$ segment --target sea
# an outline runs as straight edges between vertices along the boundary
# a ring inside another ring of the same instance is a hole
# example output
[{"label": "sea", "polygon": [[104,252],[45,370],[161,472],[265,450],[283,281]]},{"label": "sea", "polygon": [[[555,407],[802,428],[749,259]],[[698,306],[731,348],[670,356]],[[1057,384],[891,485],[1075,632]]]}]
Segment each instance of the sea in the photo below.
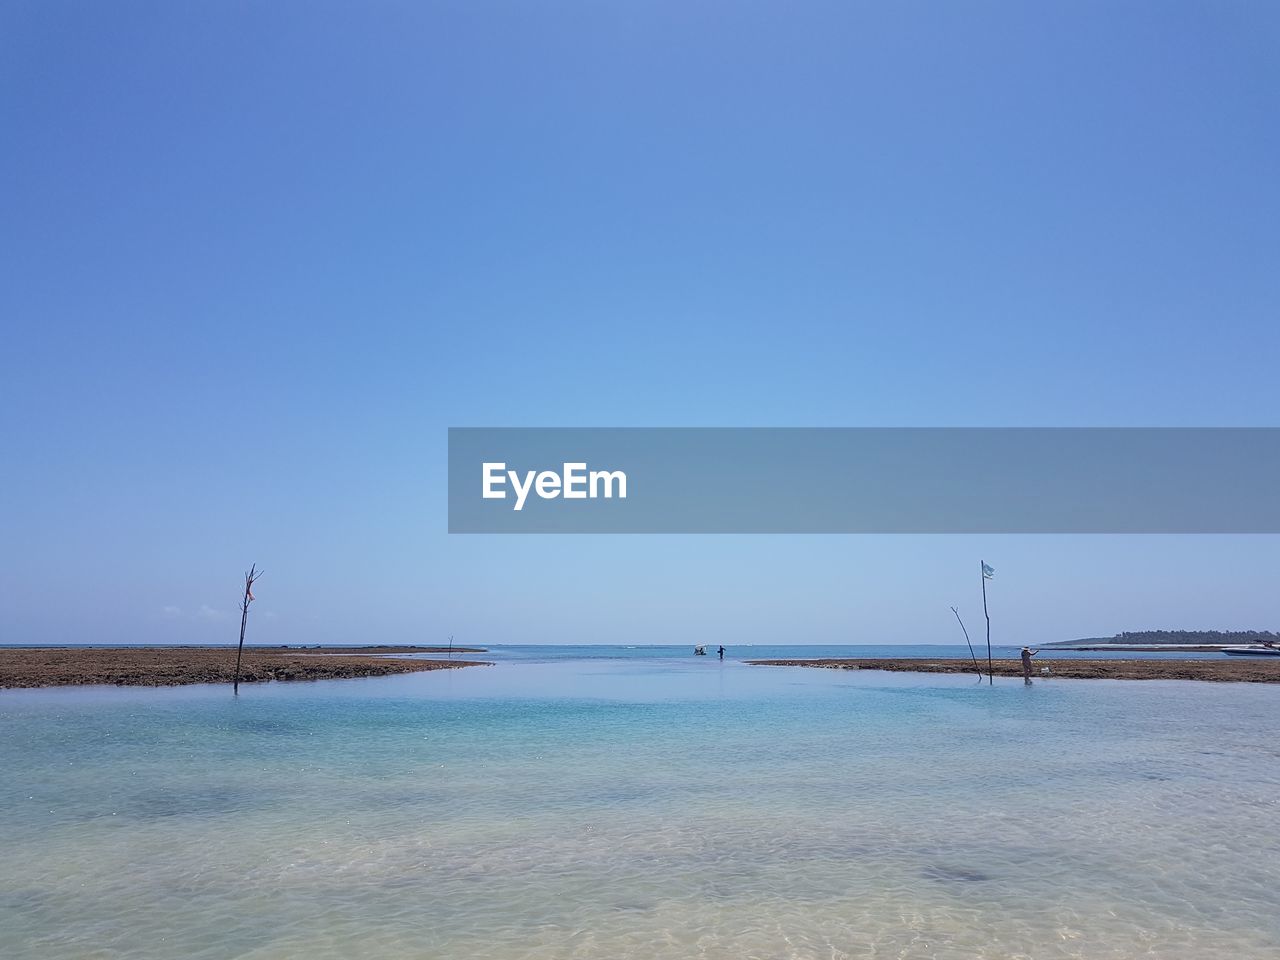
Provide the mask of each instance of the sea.
[{"label": "sea", "polygon": [[[725,644],[727,660],[841,658],[889,658],[983,660],[988,656],[985,644],[975,644],[971,649],[965,646],[926,644],[869,644],[829,645],[797,644]],[[694,645],[529,645],[500,644],[484,646],[486,659],[533,661],[620,659],[679,659],[693,655]],[[1222,652],[1171,649],[1143,650],[1110,649],[1069,650],[1044,647],[1041,656],[1065,659],[1196,659],[1225,660]],[[993,645],[991,651],[994,659],[1018,659],[1022,646]],[[715,656],[720,643],[704,644],[707,656]],[[437,654],[426,654],[427,658],[436,658]]]},{"label": "sea", "polygon": [[6,960],[373,958],[435,960],[897,958],[1247,959],[1280,957],[1280,687],[1260,684],[997,678],[993,686],[969,676],[751,666],[744,659],[808,656],[954,656],[956,648],[729,646],[727,660],[693,656],[691,647],[490,647],[488,666],[377,678],[288,684],[146,688],[87,687],[0,691],[0,950]]}]

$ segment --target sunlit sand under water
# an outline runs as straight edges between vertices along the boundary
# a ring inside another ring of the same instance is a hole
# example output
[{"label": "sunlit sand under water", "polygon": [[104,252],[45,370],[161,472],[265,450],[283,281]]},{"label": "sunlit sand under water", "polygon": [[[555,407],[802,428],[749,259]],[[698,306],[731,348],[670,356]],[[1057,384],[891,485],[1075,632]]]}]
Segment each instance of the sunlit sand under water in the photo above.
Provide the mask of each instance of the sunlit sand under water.
[{"label": "sunlit sand under water", "polygon": [[1274,733],[1280,690],[1269,686],[1099,681],[1000,682],[992,689],[962,678],[768,668],[690,660],[523,663],[384,679],[249,687],[234,701],[225,688],[0,692],[0,956],[14,960],[62,958],[725,958],[1272,958],[1280,955],[1280,753]]}]

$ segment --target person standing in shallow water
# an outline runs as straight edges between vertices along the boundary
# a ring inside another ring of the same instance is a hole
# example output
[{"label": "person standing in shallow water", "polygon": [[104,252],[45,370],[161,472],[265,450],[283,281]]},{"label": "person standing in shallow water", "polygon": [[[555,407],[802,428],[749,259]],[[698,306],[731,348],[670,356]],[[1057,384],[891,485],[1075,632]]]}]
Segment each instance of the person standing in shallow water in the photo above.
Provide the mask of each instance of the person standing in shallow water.
[{"label": "person standing in shallow water", "polygon": [[723,661],[725,653],[725,649],[723,645],[720,645],[718,649],[718,655],[720,660]]},{"label": "person standing in shallow water", "polygon": [[1021,651],[1021,658],[1024,680],[1027,684],[1031,684],[1032,670],[1031,658],[1039,653],[1039,650],[1032,651],[1028,647],[1024,646]]}]

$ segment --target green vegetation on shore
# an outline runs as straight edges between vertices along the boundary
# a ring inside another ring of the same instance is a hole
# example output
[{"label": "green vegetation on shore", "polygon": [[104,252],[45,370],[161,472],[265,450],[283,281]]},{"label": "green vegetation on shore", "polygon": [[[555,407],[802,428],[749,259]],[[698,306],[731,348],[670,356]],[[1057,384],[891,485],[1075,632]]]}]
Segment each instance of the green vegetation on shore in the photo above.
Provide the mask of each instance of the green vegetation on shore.
[{"label": "green vegetation on shore", "polygon": [[1126,631],[1110,637],[1097,637],[1043,644],[1047,648],[1091,644],[1142,645],[1236,645],[1269,642],[1280,642],[1280,633],[1272,631],[1201,631],[1179,630],[1153,630],[1149,631]]}]

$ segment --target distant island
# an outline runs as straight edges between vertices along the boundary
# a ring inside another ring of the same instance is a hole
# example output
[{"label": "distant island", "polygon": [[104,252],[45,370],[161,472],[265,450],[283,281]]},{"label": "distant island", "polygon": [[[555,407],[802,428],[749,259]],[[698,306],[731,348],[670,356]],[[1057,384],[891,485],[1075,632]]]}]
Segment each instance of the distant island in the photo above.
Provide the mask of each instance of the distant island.
[{"label": "distant island", "polygon": [[1167,646],[1182,645],[1214,647],[1253,644],[1269,642],[1280,643],[1280,632],[1251,630],[1243,631],[1152,630],[1148,631],[1126,631],[1110,637],[1087,638],[1043,644],[1045,648],[1079,647],[1085,645],[1150,646]]}]

